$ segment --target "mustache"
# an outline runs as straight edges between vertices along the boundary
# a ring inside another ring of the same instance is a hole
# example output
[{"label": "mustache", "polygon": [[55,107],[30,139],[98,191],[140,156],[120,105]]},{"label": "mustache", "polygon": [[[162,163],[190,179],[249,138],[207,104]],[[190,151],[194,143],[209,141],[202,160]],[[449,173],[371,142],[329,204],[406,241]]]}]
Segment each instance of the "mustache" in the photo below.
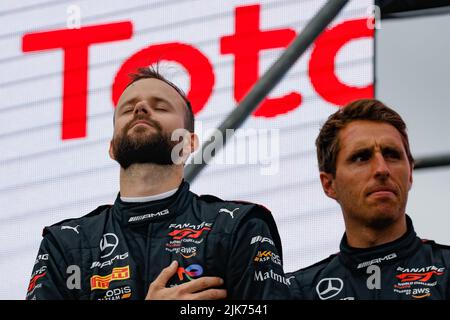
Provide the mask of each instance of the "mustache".
[{"label": "mustache", "polygon": [[142,115],[137,115],[139,116],[135,116],[124,128],[124,131],[125,133],[129,131],[129,129],[135,125],[138,121],[144,121],[146,122],[157,129],[160,133],[162,130],[162,128],[159,122],[148,117],[146,117]]},{"label": "mustache", "polygon": [[386,184],[377,184],[369,187],[367,191],[366,192],[367,195],[369,195],[372,193],[379,191],[388,191],[392,192],[397,195],[398,193],[398,192],[397,188],[393,185],[389,183],[384,183]]},{"label": "mustache", "polygon": [[[174,144],[164,132],[160,130],[161,126],[157,121],[140,116],[141,117],[136,117],[124,126],[120,133],[117,133],[112,140],[112,150],[115,159],[123,169],[127,169],[131,165],[137,163],[152,163],[160,165],[170,165],[174,164],[172,157],[172,151]],[[128,130],[138,121],[142,121],[148,123],[156,128],[156,132],[152,132],[151,134],[139,135],[128,134]]]}]

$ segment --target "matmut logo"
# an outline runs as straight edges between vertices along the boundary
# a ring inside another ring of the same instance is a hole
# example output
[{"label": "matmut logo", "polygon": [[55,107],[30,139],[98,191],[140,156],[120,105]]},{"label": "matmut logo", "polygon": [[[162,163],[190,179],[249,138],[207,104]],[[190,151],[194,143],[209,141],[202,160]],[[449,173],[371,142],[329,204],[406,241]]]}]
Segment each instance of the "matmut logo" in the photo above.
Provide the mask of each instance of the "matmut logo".
[{"label": "matmut logo", "polygon": [[185,238],[191,238],[196,239],[200,237],[204,231],[208,231],[212,229],[209,227],[203,227],[203,228],[199,230],[195,230],[190,228],[186,228],[178,230],[175,230],[167,234],[173,238],[173,240],[179,240]]},{"label": "matmut logo", "polygon": [[91,277],[90,281],[91,287],[91,291],[97,289],[104,289],[102,290],[108,289],[109,285],[111,281],[130,279],[130,275],[129,266],[124,267],[114,268],[113,267],[112,273],[108,275],[104,276],[95,275]]}]

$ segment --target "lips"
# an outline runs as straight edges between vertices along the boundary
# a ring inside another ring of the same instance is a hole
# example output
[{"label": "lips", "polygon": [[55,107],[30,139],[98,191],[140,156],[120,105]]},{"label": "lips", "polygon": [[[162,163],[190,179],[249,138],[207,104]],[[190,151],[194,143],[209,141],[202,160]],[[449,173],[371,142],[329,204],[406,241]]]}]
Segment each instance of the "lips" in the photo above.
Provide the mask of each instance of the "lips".
[{"label": "lips", "polygon": [[389,191],[377,191],[369,194],[370,197],[381,198],[391,198],[395,197],[395,194],[393,192]]},{"label": "lips", "polygon": [[367,194],[368,196],[372,195],[387,196],[394,194],[392,195],[397,195],[397,193],[395,189],[391,187],[387,186],[379,186],[372,188]]},{"label": "lips", "polygon": [[137,125],[139,124],[143,124],[147,125],[151,127],[153,127],[153,126],[150,122],[143,120],[139,120],[135,121],[134,123],[131,123],[133,124],[129,127],[132,128]]}]

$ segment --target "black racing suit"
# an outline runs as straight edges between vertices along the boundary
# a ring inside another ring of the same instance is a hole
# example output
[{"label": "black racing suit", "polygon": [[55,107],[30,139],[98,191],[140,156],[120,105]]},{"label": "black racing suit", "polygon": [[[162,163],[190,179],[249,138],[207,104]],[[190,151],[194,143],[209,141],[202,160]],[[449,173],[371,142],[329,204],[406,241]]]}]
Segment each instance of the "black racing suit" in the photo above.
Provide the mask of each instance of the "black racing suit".
[{"label": "black racing suit", "polygon": [[290,278],[292,298],[297,299],[319,299],[323,300],[334,299],[376,299],[391,300],[450,299],[450,279],[449,275],[450,257],[450,247],[438,244],[433,241],[423,240],[417,237],[410,218],[406,216],[408,230],[401,238],[389,243],[367,249],[358,249],[349,247],[344,233],[340,246],[340,252],[311,266],[285,275]]},{"label": "black racing suit", "polygon": [[129,203],[121,201],[119,193],[114,205],[101,206],[84,217],[66,220],[44,229],[43,237],[28,288],[27,299],[144,299],[152,281],[174,260],[179,261],[179,268],[167,286],[180,284],[202,276],[218,276],[224,278],[224,285],[229,299],[289,299],[289,286],[282,269],[282,252],[281,243],[274,219],[269,211],[263,207],[252,203],[224,201],[212,196],[198,196],[190,191],[188,182],[183,182],[176,193],[171,197],[156,201],[140,203]]}]

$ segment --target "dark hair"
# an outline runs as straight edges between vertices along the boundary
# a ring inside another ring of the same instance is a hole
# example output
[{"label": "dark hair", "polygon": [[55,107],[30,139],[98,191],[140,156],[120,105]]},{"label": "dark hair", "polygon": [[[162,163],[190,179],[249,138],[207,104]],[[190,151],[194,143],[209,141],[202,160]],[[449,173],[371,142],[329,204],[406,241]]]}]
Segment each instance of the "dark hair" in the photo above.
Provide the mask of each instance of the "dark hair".
[{"label": "dark hair", "polygon": [[174,88],[182,98],[186,104],[185,117],[185,129],[191,132],[194,132],[194,116],[191,104],[183,90],[178,87],[173,83],[165,78],[159,71],[157,64],[156,68],[152,66],[138,68],[136,73],[129,74],[131,81],[127,84],[126,88],[136,81],[143,79],[157,79],[162,81]]},{"label": "dark hair", "polygon": [[339,140],[339,132],[348,124],[353,121],[360,120],[366,120],[387,123],[395,127],[401,135],[404,147],[405,147],[409,162],[413,167],[414,163],[414,159],[411,153],[406,129],[406,125],[398,113],[385,105],[381,101],[374,99],[360,99],[349,103],[330,116],[322,127],[316,141],[316,147],[319,166],[319,170],[327,173],[336,174],[336,160],[340,149]]}]

